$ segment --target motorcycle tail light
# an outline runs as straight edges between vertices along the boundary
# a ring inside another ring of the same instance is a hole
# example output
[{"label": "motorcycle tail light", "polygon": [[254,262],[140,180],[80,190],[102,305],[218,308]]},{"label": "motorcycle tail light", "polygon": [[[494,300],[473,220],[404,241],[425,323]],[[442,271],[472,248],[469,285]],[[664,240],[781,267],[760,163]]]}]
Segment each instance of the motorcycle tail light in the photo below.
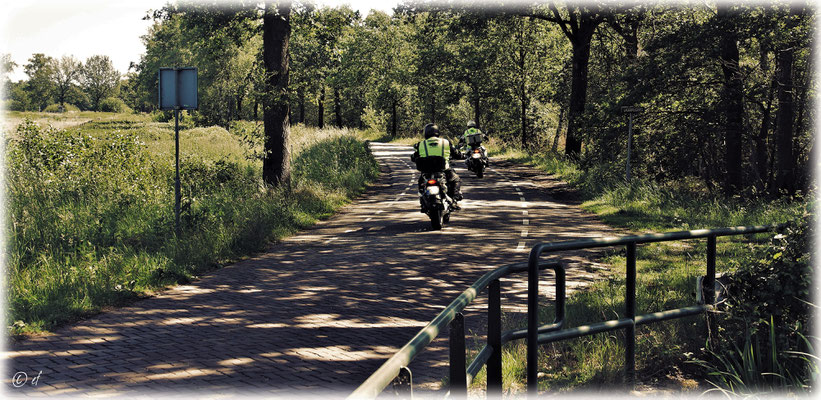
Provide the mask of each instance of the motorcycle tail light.
[{"label": "motorcycle tail light", "polygon": [[437,183],[438,182],[434,179],[430,179],[432,180],[428,180],[427,183],[429,185],[436,185]]},{"label": "motorcycle tail light", "polygon": [[474,153],[480,153],[480,150],[478,149],[474,149]]}]

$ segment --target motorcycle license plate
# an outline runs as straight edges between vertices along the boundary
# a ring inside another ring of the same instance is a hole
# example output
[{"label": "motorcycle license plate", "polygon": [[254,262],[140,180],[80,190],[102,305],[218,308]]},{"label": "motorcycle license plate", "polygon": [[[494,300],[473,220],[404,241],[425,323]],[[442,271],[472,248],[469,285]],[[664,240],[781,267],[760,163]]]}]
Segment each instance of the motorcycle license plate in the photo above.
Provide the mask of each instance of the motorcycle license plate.
[{"label": "motorcycle license plate", "polygon": [[481,154],[477,153],[473,153],[472,156],[472,158],[481,158]]},{"label": "motorcycle license plate", "polygon": [[428,188],[427,186],[426,194],[429,195],[438,195],[440,192],[440,190],[438,186],[429,186]]}]

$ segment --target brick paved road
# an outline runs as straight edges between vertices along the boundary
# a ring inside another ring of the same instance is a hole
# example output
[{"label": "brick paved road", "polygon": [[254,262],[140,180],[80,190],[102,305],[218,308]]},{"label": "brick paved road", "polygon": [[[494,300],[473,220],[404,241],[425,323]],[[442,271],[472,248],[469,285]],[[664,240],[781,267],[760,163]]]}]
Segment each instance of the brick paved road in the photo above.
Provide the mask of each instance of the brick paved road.
[{"label": "brick paved road", "polygon": [[[457,169],[463,180],[463,208],[442,231],[430,231],[427,217],[420,213],[414,188],[417,176],[409,161],[409,147],[375,143],[371,146],[382,167],[382,178],[363,196],[329,220],[273,246],[266,253],[218,270],[192,284],[179,286],[156,296],[59,330],[54,335],[8,344],[5,385],[11,394],[71,394],[182,395],[261,394],[286,397],[298,394],[345,396],[461,292],[485,272],[505,263],[525,261],[530,247],[538,242],[613,234],[575,205],[555,200],[562,185],[528,168],[497,162],[482,180],[462,168]],[[411,364],[415,385],[436,390],[447,370],[446,332]],[[503,281],[504,306],[510,313],[523,311],[525,284],[517,278]],[[568,272],[569,288],[595,279],[582,266],[589,255],[578,253],[565,257],[574,262]],[[469,328],[480,337],[484,334],[484,302],[480,299],[465,313]],[[24,371],[29,379],[22,388],[13,388],[12,374]],[[549,293],[551,282],[547,277],[542,290]],[[36,387],[31,386],[32,377],[39,376]]]}]

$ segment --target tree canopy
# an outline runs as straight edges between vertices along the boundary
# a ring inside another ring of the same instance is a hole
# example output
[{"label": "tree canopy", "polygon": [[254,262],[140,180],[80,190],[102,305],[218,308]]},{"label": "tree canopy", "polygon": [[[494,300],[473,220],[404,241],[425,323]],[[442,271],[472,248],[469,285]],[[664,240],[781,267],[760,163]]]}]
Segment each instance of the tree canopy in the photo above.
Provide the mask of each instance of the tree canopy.
[{"label": "tree canopy", "polygon": [[[627,155],[628,118],[621,107],[638,106],[645,111],[635,116],[631,160],[633,176],[656,182],[687,182],[732,196],[787,193],[809,189],[809,157],[814,142],[812,133],[814,85],[811,38],[815,15],[811,6],[802,2],[653,4],[640,2],[544,3],[470,7],[458,2],[405,1],[389,13],[374,11],[364,15],[347,7],[320,7],[305,1],[289,5],[288,85],[273,84],[265,63],[263,30],[266,8],[250,1],[224,5],[179,1],[147,14],[153,25],[144,37],[145,53],[120,86],[120,95],[134,110],[151,111],[155,108],[158,67],[196,65],[200,74],[200,109],[193,114],[197,123],[230,126],[231,120],[263,119],[264,103],[275,86],[278,98],[287,102],[288,121],[315,126],[333,125],[377,130],[391,136],[414,136],[426,122],[436,122],[449,137],[460,134],[470,118],[501,145],[570,157],[583,169],[610,181],[622,179]],[[55,99],[54,62],[40,53],[23,66],[30,79],[9,92],[41,108]],[[92,109],[100,99],[86,87]]]}]

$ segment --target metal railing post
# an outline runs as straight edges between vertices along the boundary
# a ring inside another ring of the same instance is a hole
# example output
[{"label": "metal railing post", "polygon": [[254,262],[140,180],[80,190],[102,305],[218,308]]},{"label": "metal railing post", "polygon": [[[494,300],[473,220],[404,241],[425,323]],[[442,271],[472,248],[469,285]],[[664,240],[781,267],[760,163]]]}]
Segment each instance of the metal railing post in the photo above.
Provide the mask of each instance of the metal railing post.
[{"label": "metal railing post", "polygon": [[530,252],[528,264],[527,325],[527,364],[526,368],[527,382],[527,395],[534,398],[538,393],[538,384],[537,380],[538,372],[538,329],[539,325],[538,310],[538,298],[539,276],[538,261],[541,251],[540,246],[535,246]]},{"label": "metal railing post", "polygon": [[[703,281],[702,290],[705,305],[710,306],[715,305],[715,287],[716,265],[716,235],[711,235],[707,237],[707,256],[706,275]],[[707,336],[710,344],[714,349],[716,345],[715,341],[717,333],[716,319],[712,311],[708,310],[706,314]]]},{"label": "metal railing post", "polygon": [[636,306],[636,242],[627,244],[626,261],[626,286],[625,309],[625,318],[630,319],[632,323],[626,327],[625,344],[625,383],[631,386],[635,384],[635,328]]},{"label": "metal railing post", "polygon": [[[721,236],[744,235],[771,231],[783,225],[731,227],[617,237],[577,240],[538,244],[532,248],[527,262],[506,265],[484,275],[455,299],[403,347],[380,367],[348,397],[349,399],[374,398],[400,374],[400,383],[410,371],[399,371],[447,327],[451,327],[451,388],[453,397],[465,397],[468,378],[474,379],[484,365],[488,365],[488,394],[492,393],[491,388],[502,382],[497,372],[501,367],[496,359],[501,353],[493,350],[502,348],[497,342],[507,343],[514,340],[527,339],[527,397],[537,397],[538,350],[540,342],[544,344],[622,329],[626,329],[625,348],[625,380],[635,385],[635,332],[637,326],[697,315],[707,311],[708,326],[715,333],[713,307],[715,303],[716,237]],[[538,261],[542,253],[554,254],[562,251],[626,245],[626,270],[625,317],[572,328],[564,328],[565,306],[565,270],[561,263],[542,264],[543,268],[552,268],[556,273],[556,317],[553,324],[539,326],[538,297],[540,265]],[[636,316],[637,244],[707,238],[707,275],[702,281],[704,304]],[[524,272],[528,270],[528,325],[526,329],[514,329],[501,333],[501,340],[496,339],[501,330],[500,319],[500,286],[499,279],[512,273]],[[488,344],[479,352],[468,370],[465,366],[465,343],[463,315],[459,313],[486,287],[489,293],[488,324]],[[717,340],[713,335],[711,341]]]},{"label": "metal railing post", "polygon": [[502,334],[501,311],[501,286],[500,281],[496,278],[488,287],[488,294],[489,298],[488,307],[488,346],[492,347],[493,351],[487,363],[487,397],[497,396],[501,399],[502,389]]},{"label": "metal railing post", "polygon": [[703,284],[703,293],[705,304],[712,305],[715,303],[715,286],[716,264],[716,235],[712,235],[707,237],[707,256],[706,275]]},{"label": "metal railing post", "polygon": [[412,373],[408,367],[404,366],[399,369],[399,372],[392,382],[393,391],[395,396],[404,399],[410,399],[412,400],[413,396],[412,383]]},{"label": "metal railing post", "polygon": [[454,318],[449,325],[450,369],[450,393],[452,398],[466,398],[467,392],[466,355],[465,341],[464,318],[463,314],[460,312],[455,314]]}]

